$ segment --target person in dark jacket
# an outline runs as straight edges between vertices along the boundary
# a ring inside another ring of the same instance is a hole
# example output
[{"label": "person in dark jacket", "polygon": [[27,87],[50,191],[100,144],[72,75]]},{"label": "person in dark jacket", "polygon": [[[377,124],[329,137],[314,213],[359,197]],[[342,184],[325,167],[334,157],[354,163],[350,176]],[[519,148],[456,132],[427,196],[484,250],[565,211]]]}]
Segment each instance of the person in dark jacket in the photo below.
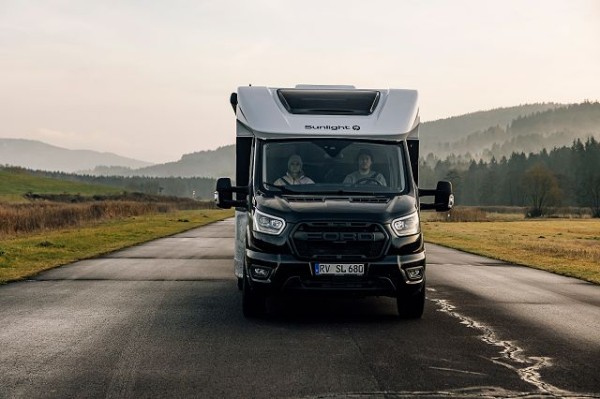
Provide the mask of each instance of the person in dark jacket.
[{"label": "person in dark jacket", "polygon": [[358,170],[351,173],[346,176],[343,183],[358,184],[374,184],[383,186],[387,185],[385,178],[382,174],[372,170],[371,169],[373,161],[373,157],[370,151],[366,149],[360,149],[357,159],[358,163]]}]

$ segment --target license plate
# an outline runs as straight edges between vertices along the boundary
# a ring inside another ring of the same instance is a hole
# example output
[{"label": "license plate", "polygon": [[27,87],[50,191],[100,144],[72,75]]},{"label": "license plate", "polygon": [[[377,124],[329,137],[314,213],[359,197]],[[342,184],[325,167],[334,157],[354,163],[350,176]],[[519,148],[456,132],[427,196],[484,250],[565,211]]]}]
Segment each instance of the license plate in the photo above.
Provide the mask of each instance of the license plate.
[{"label": "license plate", "polygon": [[314,263],[314,274],[317,275],[364,275],[365,268],[365,264],[348,264],[326,263]]}]

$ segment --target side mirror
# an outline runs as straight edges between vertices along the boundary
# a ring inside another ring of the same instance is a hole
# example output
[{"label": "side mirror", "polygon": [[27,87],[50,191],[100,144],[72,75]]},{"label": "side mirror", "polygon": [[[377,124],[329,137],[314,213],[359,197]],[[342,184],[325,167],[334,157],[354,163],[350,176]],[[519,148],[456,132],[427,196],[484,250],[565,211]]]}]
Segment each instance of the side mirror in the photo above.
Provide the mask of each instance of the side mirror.
[{"label": "side mirror", "polygon": [[444,212],[448,211],[453,208],[454,202],[454,196],[452,190],[452,186],[451,182],[447,181],[438,181],[436,189],[435,199],[436,211],[440,212]]},{"label": "side mirror", "polygon": [[439,181],[435,190],[431,189],[419,189],[419,196],[434,196],[434,203],[421,203],[421,210],[433,209],[439,212],[443,212],[448,211],[453,208],[454,202],[454,196],[452,192],[452,186],[451,182],[447,181]]},{"label": "side mirror", "polygon": [[218,178],[216,186],[216,190],[214,194],[214,199],[217,207],[222,208],[230,208],[231,206],[230,204],[233,200],[232,196],[233,190],[232,192],[231,178]]},{"label": "side mirror", "polygon": [[248,187],[233,187],[230,178],[218,178],[216,186],[216,190],[214,193],[214,199],[217,207],[225,209],[228,209],[232,207],[247,207],[247,202],[244,200],[233,200],[233,192],[240,193],[247,195],[248,193]]}]

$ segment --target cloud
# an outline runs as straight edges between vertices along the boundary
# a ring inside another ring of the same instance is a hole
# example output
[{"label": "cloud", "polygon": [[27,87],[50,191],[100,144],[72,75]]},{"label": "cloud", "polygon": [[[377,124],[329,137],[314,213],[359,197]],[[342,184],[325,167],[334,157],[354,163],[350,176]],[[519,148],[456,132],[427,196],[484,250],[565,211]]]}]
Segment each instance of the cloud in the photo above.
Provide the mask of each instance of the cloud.
[{"label": "cloud", "polygon": [[275,0],[237,1],[95,2],[72,0],[0,0],[0,135],[33,138],[69,148],[95,149],[157,162],[177,159],[184,153],[213,148],[235,142],[234,119],[227,98],[240,85],[292,86],[298,83],[347,84],[371,88],[412,88],[420,90],[423,121],[502,106],[509,106],[530,101],[563,102],[586,98],[597,99],[600,83],[596,73],[600,68],[598,1],[591,0],[522,2],[518,0],[488,1],[469,0],[420,2],[383,0],[369,3],[357,0],[283,2]]}]

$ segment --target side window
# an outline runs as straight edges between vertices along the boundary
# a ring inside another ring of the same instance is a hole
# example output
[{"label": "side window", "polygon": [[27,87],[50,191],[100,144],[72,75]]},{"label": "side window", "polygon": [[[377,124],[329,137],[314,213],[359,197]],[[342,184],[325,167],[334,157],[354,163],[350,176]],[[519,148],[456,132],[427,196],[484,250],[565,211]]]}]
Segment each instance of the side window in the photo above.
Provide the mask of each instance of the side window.
[{"label": "side window", "polygon": [[278,148],[277,144],[267,144],[263,147],[264,149],[263,164],[263,180],[270,183],[274,183],[277,179],[285,174],[285,167],[282,166],[282,161],[278,155]]}]

